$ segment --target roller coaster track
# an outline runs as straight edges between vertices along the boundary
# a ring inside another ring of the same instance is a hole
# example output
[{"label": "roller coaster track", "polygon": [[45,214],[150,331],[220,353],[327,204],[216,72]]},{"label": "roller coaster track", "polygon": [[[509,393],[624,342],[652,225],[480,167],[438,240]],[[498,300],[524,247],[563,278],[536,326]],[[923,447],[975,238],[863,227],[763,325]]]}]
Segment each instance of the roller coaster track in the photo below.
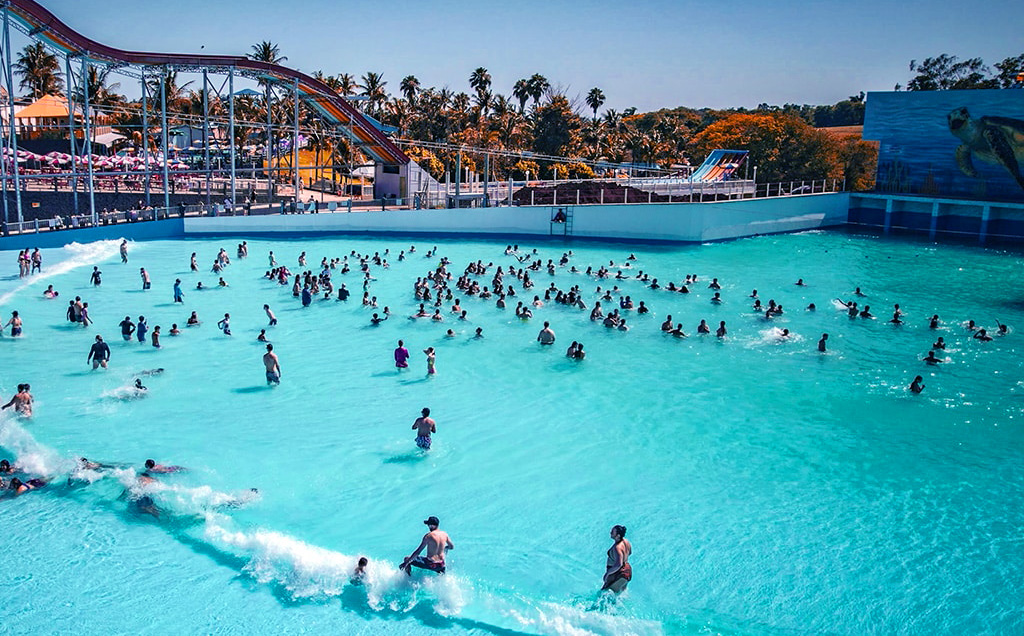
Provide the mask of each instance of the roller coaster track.
[{"label": "roller coaster track", "polygon": [[300,100],[308,104],[328,121],[335,124],[350,137],[368,155],[378,162],[389,164],[406,164],[411,160],[377,128],[370,123],[356,108],[321,81],[293,69],[240,56],[176,54],[130,51],[110,47],[85,37],[62,22],[43,6],[32,0],[8,0],[0,4],[7,7],[12,17],[25,26],[30,37],[43,41],[72,57],[84,57],[91,61],[112,66],[169,67],[186,72],[206,69],[215,72],[227,72],[233,70],[243,76],[292,88],[297,85]]}]

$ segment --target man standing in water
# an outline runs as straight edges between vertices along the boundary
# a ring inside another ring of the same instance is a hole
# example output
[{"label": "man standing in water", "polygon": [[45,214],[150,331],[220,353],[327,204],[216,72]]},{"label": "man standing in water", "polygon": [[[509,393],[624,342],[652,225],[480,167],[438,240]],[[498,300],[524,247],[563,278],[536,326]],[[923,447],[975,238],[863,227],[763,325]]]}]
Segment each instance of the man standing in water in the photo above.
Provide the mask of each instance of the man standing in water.
[{"label": "man standing in water", "polygon": [[110,348],[103,340],[102,336],[98,335],[94,338],[96,342],[91,347],[89,355],[87,359],[87,363],[91,362],[94,370],[99,366],[107,369],[107,363],[110,357]]},{"label": "man standing in water", "polygon": [[120,255],[123,263],[128,263],[128,247],[127,240],[122,240],[120,247]]},{"label": "man standing in water", "polygon": [[267,344],[266,348],[267,352],[263,357],[263,361],[265,366],[267,383],[269,385],[272,383],[280,385],[280,380],[281,370],[278,357],[273,351],[273,344]]},{"label": "man standing in water", "polygon": [[555,341],[555,332],[549,327],[549,322],[545,321],[543,328],[539,333],[537,339],[542,345],[552,345]]},{"label": "man standing in water", "polygon": [[[415,567],[429,570],[443,575],[446,570],[445,557],[446,551],[454,548],[452,541],[446,532],[439,530],[439,519],[435,516],[430,516],[423,522],[428,528],[428,532],[423,537],[419,545],[414,552],[404,559],[400,567],[407,575],[411,577],[411,568]],[[426,547],[427,553],[425,557],[418,554]]]},{"label": "man standing in water", "polygon": [[431,446],[431,434],[436,432],[436,423],[430,416],[430,409],[425,407],[421,410],[422,416],[416,419],[411,429],[418,431],[415,441],[418,448],[425,450],[429,450]]},{"label": "man standing in water", "polygon": [[626,527],[621,525],[616,525],[609,531],[614,543],[607,553],[607,562],[602,591],[609,590],[617,594],[625,590],[632,577],[632,570],[628,560],[631,554],[631,543],[625,539]]}]

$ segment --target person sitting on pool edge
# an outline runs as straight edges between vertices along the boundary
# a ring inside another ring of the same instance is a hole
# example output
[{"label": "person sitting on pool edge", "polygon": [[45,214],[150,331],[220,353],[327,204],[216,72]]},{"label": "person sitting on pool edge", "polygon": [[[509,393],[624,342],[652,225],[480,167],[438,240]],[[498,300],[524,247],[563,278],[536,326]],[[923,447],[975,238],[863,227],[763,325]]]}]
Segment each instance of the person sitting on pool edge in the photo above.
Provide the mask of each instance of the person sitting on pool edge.
[{"label": "person sitting on pool edge", "polygon": [[[447,532],[439,530],[439,519],[435,516],[430,516],[423,522],[428,528],[428,532],[423,537],[419,545],[414,552],[404,559],[400,569],[410,576],[412,567],[430,570],[443,575],[446,571],[445,557],[446,551],[455,548]],[[426,556],[418,556],[424,548],[428,549]]]}]

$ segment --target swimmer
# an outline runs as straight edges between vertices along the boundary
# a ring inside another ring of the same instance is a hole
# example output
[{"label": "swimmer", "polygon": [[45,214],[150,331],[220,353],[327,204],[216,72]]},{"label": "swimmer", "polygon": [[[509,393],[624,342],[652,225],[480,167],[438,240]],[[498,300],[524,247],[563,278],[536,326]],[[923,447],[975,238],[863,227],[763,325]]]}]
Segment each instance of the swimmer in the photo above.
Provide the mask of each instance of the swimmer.
[{"label": "swimmer", "polygon": [[92,285],[96,286],[100,286],[102,282],[102,272],[95,265],[90,276],[90,281]]},{"label": "swimmer", "polygon": [[669,332],[672,336],[679,338],[684,338],[688,337],[683,330],[682,323],[678,323],[674,329]]},{"label": "swimmer", "polygon": [[940,324],[939,317],[936,313],[929,319],[929,329],[938,329]]},{"label": "swimmer", "polygon": [[383,316],[385,317],[380,317],[378,313],[373,313],[370,322],[372,325],[376,326],[388,319],[388,315]]},{"label": "swimmer", "polygon": [[123,263],[128,263],[127,251],[128,253],[127,244],[127,240],[122,240],[119,249],[120,255]]},{"label": "swimmer", "polygon": [[973,338],[984,342],[991,341],[993,338],[987,335],[987,330],[983,328],[977,331],[973,336]]},{"label": "swimmer", "polygon": [[571,358],[575,358],[576,353],[579,345],[577,341],[573,341],[567,350],[565,356]]},{"label": "swimmer", "polygon": [[816,311],[816,306],[814,303],[810,303],[806,308],[806,311],[812,311],[810,312]]},{"label": "swimmer", "polygon": [[920,375],[917,375],[914,379],[909,387],[909,391],[915,394],[919,394],[923,391],[925,387],[922,383],[924,378]]},{"label": "swimmer", "polygon": [[479,339],[484,337],[483,335],[483,331],[481,327],[477,327],[475,331],[474,339]]},{"label": "swimmer", "polygon": [[935,356],[935,351],[931,350],[926,357],[921,360],[929,364],[936,364],[941,363],[946,361]]},{"label": "swimmer", "polygon": [[932,346],[933,349],[939,349],[944,350],[946,346],[945,341],[944,343],[944,338],[940,336],[937,340]]},{"label": "swimmer", "polygon": [[141,379],[136,378],[135,380],[134,387],[137,391],[146,391],[149,389],[143,385]]},{"label": "swimmer", "polygon": [[183,303],[183,293],[181,289],[181,283],[180,279],[176,279],[173,288],[173,302],[178,303]]},{"label": "swimmer", "polygon": [[47,298],[53,298],[58,297],[59,293],[53,289],[53,285],[49,285],[42,295]]},{"label": "swimmer", "polygon": [[12,466],[8,460],[4,459],[5,460],[0,460],[0,474],[12,474],[18,471]]},{"label": "swimmer", "polygon": [[368,559],[365,557],[360,557],[356,567],[350,580],[351,583],[357,585],[361,585],[365,574],[365,570],[368,564]]},{"label": "swimmer", "polygon": [[224,335],[229,336],[231,335],[230,326],[230,317],[229,313],[225,313],[222,320],[218,321],[217,326],[223,331]]},{"label": "swimmer", "polygon": [[666,320],[662,323],[660,328],[662,332],[668,332],[672,331],[673,327],[672,315],[667,315]]},{"label": "swimmer", "polygon": [[862,311],[860,311],[859,316],[862,318],[867,318],[869,319],[874,317],[870,312],[870,306],[865,305]]},{"label": "swimmer", "polygon": [[146,473],[166,474],[187,471],[183,466],[157,464],[153,459],[147,459],[144,464],[146,471],[140,477],[145,476],[147,484],[156,481]]},{"label": "swimmer", "polygon": [[110,356],[110,348],[103,340],[102,336],[96,334],[95,342],[91,347],[87,360],[87,364],[91,362],[93,370],[100,366],[106,369]]},{"label": "swimmer", "polygon": [[552,345],[555,341],[555,332],[550,327],[549,322],[545,321],[542,329],[537,336],[537,341],[544,345]]},{"label": "swimmer", "polygon": [[272,344],[266,344],[266,352],[263,357],[263,361],[265,368],[267,384],[280,384],[281,370],[278,356],[274,353]]},{"label": "swimmer", "polygon": [[9,407],[14,406],[15,411],[21,415],[27,417],[31,417],[32,413],[33,397],[30,392],[30,386],[27,382],[23,384],[18,384],[18,390],[8,403],[4,404],[1,408],[5,410]]},{"label": "swimmer", "polygon": [[719,292],[715,292],[713,297],[710,300],[711,303],[716,304],[721,304],[722,300]]},{"label": "swimmer", "polygon": [[407,361],[410,356],[409,352],[404,346],[403,340],[399,340],[397,348],[394,351],[395,366],[400,369],[409,367]]},{"label": "swimmer", "polygon": [[725,321],[720,321],[720,325],[716,332],[716,337],[720,338],[724,338],[727,334],[726,324]]},{"label": "swimmer", "polygon": [[201,324],[198,318],[196,311],[192,311],[189,318],[187,320],[187,326],[197,326]]},{"label": "swimmer", "polygon": [[817,347],[818,351],[823,353],[826,352],[826,342],[829,337],[829,333],[823,333],[819,341],[818,342]]},{"label": "swimmer", "polygon": [[710,334],[710,327],[707,325],[706,320],[702,319],[699,324],[697,328],[697,334]]},{"label": "swimmer", "polygon": [[446,332],[445,336],[449,338],[453,338],[457,335],[455,333],[452,329],[448,329]]},{"label": "swimmer", "polygon": [[[446,551],[455,548],[447,532],[439,530],[439,519],[435,516],[431,516],[423,522],[428,528],[428,532],[423,537],[419,545],[414,552],[404,559],[400,567],[407,575],[411,576],[411,568],[415,567],[429,570],[439,574],[444,574],[446,570],[445,559]],[[426,557],[418,556],[425,547],[427,551]]]},{"label": "swimmer", "polygon": [[417,418],[411,428],[417,431],[417,435],[415,441],[417,447],[424,450],[430,450],[432,442],[431,434],[436,433],[436,422],[430,417],[430,408],[424,407],[421,411],[421,417]]},{"label": "swimmer", "polygon": [[632,569],[628,561],[632,550],[630,542],[625,539],[626,527],[621,525],[614,525],[609,534],[614,542],[612,547],[607,551],[606,571],[603,578],[602,591],[608,590],[618,594],[625,590],[632,577]]},{"label": "swimmer", "polygon": [[427,374],[432,375],[436,373],[435,363],[436,359],[435,351],[433,347],[429,347],[423,351],[426,356],[427,368]]},{"label": "swimmer", "polygon": [[140,268],[140,277],[142,281],[142,289],[147,290],[151,288],[151,283],[149,274],[145,268]]},{"label": "swimmer", "polygon": [[261,329],[259,334],[257,337],[257,341],[262,342],[267,342],[266,333],[265,334],[265,329]]},{"label": "swimmer", "polygon": [[157,324],[152,332],[151,337],[152,346],[156,348],[161,348],[160,341],[159,342],[160,335],[160,331],[161,327]]},{"label": "swimmer", "polygon": [[263,308],[269,320],[269,326],[273,326],[277,325],[277,321],[276,317],[270,308],[268,304],[264,304]]},{"label": "swimmer", "polygon": [[11,478],[8,488],[13,492],[14,496],[20,495],[32,490],[34,490],[46,485],[46,481],[39,479],[31,479],[23,483],[19,478]]},{"label": "swimmer", "polygon": [[649,309],[645,305],[644,301],[639,301],[639,305],[636,310],[638,314],[644,314],[649,313]]},{"label": "swimmer", "polygon": [[196,289],[198,290],[202,290],[204,289],[202,281],[198,281],[200,282],[197,282]]},{"label": "swimmer", "polygon": [[801,278],[794,284],[797,286],[805,286],[805,284],[802,278]]},{"label": "swimmer", "polygon": [[172,323],[172,325],[171,329],[168,333],[172,336],[176,336],[180,334],[181,332],[176,323]]}]

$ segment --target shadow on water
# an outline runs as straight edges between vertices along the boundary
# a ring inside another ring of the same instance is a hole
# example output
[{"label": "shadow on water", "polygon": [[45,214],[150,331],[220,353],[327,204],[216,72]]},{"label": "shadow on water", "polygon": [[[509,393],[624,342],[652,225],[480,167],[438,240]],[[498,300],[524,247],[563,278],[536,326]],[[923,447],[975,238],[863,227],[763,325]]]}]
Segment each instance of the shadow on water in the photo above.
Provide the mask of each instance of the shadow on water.
[{"label": "shadow on water", "polygon": [[416,379],[402,380],[401,379],[401,383],[406,385],[423,383],[425,382],[429,382],[433,376],[429,375]]},{"label": "shadow on water", "polygon": [[427,453],[420,451],[415,451],[407,453],[392,456],[384,459],[382,463],[389,464],[409,464],[418,463],[426,460],[428,456]]},{"label": "shadow on water", "polygon": [[274,387],[271,385],[259,385],[257,386],[244,387],[236,388],[232,389],[232,392],[240,394],[247,394],[258,393],[270,390]]}]

